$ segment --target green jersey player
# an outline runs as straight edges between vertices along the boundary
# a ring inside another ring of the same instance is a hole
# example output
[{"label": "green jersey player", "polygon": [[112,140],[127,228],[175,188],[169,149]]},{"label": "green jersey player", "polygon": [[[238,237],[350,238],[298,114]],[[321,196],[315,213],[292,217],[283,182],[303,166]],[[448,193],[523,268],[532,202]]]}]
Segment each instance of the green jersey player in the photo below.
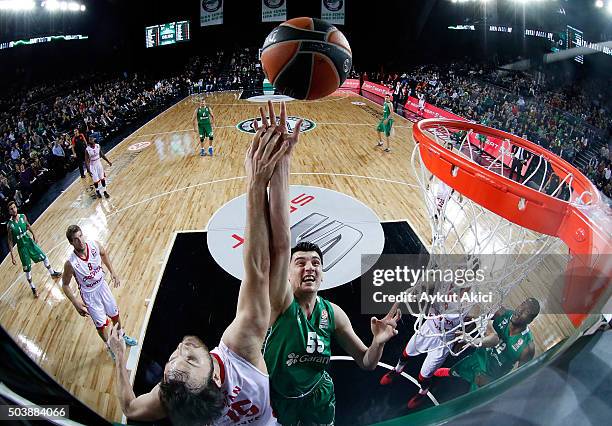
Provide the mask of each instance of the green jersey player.
[{"label": "green jersey player", "polygon": [[62,274],[54,270],[51,266],[46,255],[37,244],[35,235],[25,215],[18,213],[16,202],[10,201],[8,207],[10,218],[7,223],[8,236],[7,237],[12,264],[17,265],[13,253],[13,246],[16,242],[19,256],[22,266],[34,297],[38,297],[37,289],[32,280],[31,269],[32,262],[37,263],[42,261],[49,272],[52,278],[59,278]]},{"label": "green jersey player", "polygon": [[[347,315],[341,307],[317,295],[322,281],[323,255],[318,246],[308,242],[301,242],[291,249],[291,237],[289,215],[289,159],[294,142],[289,140],[291,144],[285,156],[279,160],[270,181],[269,210],[271,239],[270,244],[270,302],[271,306],[270,327],[263,347],[264,357],[270,378],[272,406],[280,423],[284,425],[333,425],[335,417],[335,396],[332,378],[327,372],[330,360],[332,338],[354,359],[360,368],[370,370],[376,368],[386,342],[398,333],[396,329],[400,314],[396,304],[382,321],[373,317],[371,321],[373,340],[368,348],[356,334]],[[285,103],[281,107],[281,119],[277,130],[287,136]],[[270,122],[275,124],[276,120],[271,103],[269,103]],[[265,128],[271,126],[261,108],[262,123]],[[295,128],[300,129],[300,121]]]},{"label": "green jersey player", "polygon": [[391,134],[392,126],[394,121],[392,116],[393,110],[393,105],[390,99],[390,95],[386,94],[384,99],[383,108],[383,115],[376,129],[378,133],[378,142],[377,146],[383,147],[382,135],[384,131],[386,139],[386,145],[385,152],[390,152],[389,139]]},{"label": "green jersey player", "polygon": [[214,136],[212,126],[214,123],[214,115],[211,108],[206,103],[205,99],[202,97],[200,100],[200,104],[194,113],[194,118],[196,122],[194,127],[197,127],[197,131],[200,141],[200,155],[205,157],[206,153],[204,145],[204,139],[209,138],[208,154],[212,157],[213,153],[212,141]]},{"label": "green jersey player", "polygon": [[440,377],[453,376],[462,378],[471,384],[471,391],[501,377],[513,369],[517,361],[519,366],[531,360],[536,352],[532,334],[527,326],[536,318],[540,310],[539,302],[533,298],[527,299],[514,311],[502,307],[494,315],[487,334],[482,340],[482,346],[476,349],[473,353],[459,361],[451,368],[440,368],[433,375]]}]

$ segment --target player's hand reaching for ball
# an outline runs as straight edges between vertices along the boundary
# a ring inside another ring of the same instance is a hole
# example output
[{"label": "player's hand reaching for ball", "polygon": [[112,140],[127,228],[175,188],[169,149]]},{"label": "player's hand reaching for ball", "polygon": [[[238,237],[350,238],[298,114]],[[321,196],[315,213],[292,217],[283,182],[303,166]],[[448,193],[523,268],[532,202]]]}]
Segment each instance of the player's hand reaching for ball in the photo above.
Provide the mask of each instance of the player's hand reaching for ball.
[{"label": "player's hand reaching for ball", "polygon": [[108,344],[115,357],[115,362],[123,362],[126,345],[123,336],[123,330],[119,328],[119,323],[115,323],[111,328],[108,340]]},{"label": "player's hand reaching for ball", "polygon": [[267,127],[258,128],[256,133],[247,152],[245,160],[245,166],[248,180],[252,183],[257,183],[267,185],[278,161],[286,152],[289,144],[283,143],[282,135],[278,130],[277,126],[265,126]]},{"label": "player's hand reaching for ball", "polygon": [[401,311],[399,308],[399,303],[396,302],[385,317],[379,320],[375,317],[371,317],[371,330],[375,341],[379,344],[383,344],[390,340],[393,337],[398,334],[397,327],[397,323],[401,318]]},{"label": "player's hand reaching for ball", "polygon": [[[260,108],[260,114],[263,128],[266,129],[271,126],[276,126],[278,131],[283,135],[283,140],[288,142],[289,144],[286,154],[286,157],[290,155],[293,149],[299,140],[303,119],[298,120],[294,129],[293,128],[293,133],[289,133],[289,130],[287,126],[286,102],[281,102],[280,107],[280,118],[277,123],[276,115],[272,101],[268,100],[268,112],[267,117],[264,110],[261,106]],[[254,123],[256,130],[258,129],[258,124],[256,120]]]}]

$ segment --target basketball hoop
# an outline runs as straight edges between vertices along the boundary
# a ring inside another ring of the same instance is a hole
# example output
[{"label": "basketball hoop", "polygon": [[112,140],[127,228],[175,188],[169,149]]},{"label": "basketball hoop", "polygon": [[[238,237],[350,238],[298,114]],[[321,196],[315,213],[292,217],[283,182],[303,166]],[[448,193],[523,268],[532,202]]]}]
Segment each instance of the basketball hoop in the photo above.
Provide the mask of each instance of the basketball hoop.
[{"label": "basketball hoop", "polygon": [[[605,255],[612,253],[611,235],[612,225],[610,210],[602,201],[600,193],[586,177],[566,161],[537,145],[511,134],[479,124],[447,119],[425,119],[413,125],[413,136],[417,144],[413,152],[411,162],[418,184],[421,189],[431,226],[432,242],[428,268],[478,268],[484,271],[484,280],[466,287],[451,281],[419,282],[406,292],[413,293],[463,294],[468,290],[493,296],[485,302],[474,300],[451,304],[419,303],[407,307],[416,318],[415,331],[425,336],[435,336],[455,355],[470,346],[479,346],[481,338],[485,336],[488,321],[500,307],[510,292],[524,281],[542,262],[547,253],[564,253],[565,264],[557,266],[557,271],[565,271],[561,302],[562,309],[577,328],[591,312],[602,307],[610,292],[609,284],[612,266]],[[522,160],[525,150],[531,155],[522,170],[524,180],[520,183],[509,178],[510,165]],[[446,327],[423,327],[427,320],[439,321],[444,318]],[[455,350],[457,342],[468,342],[461,349]]]}]

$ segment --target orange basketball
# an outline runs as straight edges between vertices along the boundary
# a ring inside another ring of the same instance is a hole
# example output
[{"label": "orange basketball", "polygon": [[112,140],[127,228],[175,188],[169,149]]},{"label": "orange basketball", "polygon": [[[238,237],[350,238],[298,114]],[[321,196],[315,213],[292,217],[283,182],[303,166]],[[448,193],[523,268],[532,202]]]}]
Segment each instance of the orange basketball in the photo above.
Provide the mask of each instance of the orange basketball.
[{"label": "orange basketball", "polygon": [[280,93],[298,99],[314,100],[331,94],[345,81],[352,66],[352,53],[348,42],[344,35],[334,26],[320,19],[305,17],[290,19],[277,27],[266,38],[262,49],[261,60],[264,72],[268,79]]}]

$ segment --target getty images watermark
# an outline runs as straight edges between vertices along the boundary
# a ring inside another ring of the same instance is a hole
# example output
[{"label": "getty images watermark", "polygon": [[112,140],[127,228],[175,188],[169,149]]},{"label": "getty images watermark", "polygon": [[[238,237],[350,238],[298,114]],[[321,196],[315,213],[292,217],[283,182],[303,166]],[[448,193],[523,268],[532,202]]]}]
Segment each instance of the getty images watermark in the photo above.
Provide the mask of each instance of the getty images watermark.
[{"label": "getty images watermark", "polygon": [[[361,287],[361,310],[363,314],[385,314],[394,302],[399,302],[413,313],[431,314],[429,310],[432,305],[439,305],[446,313],[465,313],[478,306],[478,312],[493,312],[501,306],[513,307],[523,300],[512,300],[514,290],[519,289],[520,297],[526,296],[539,298],[543,313],[593,313],[602,312],[603,307],[593,303],[596,297],[609,291],[606,286],[610,279],[599,273],[585,272],[581,268],[577,273],[568,268],[568,257],[561,255],[544,255],[535,263],[532,256],[502,254],[472,255],[430,255],[426,253],[413,255],[382,255],[374,262],[369,255],[362,255],[362,266]],[[572,281],[574,289],[567,287]]]}]

